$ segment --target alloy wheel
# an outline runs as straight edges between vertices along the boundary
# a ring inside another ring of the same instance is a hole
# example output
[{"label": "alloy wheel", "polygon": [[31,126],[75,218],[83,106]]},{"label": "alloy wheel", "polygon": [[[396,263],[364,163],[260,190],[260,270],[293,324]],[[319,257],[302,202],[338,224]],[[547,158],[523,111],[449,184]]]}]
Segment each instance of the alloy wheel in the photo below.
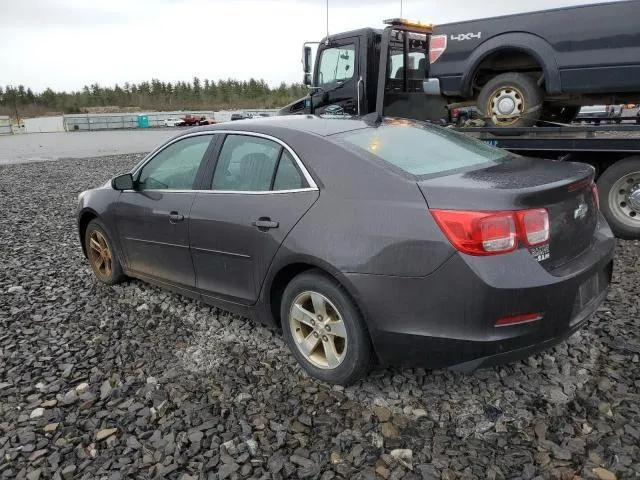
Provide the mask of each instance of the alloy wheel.
[{"label": "alloy wheel", "polygon": [[295,345],[307,360],[316,367],[322,369],[334,369],[342,363],[345,357],[348,343],[346,327],[340,312],[328,298],[318,292],[310,291],[305,291],[296,296],[291,307],[289,317],[289,325]]},{"label": "alloy wheel", "polygon": [[112,254],[107,241],[103,233],[98,230],[93,230],[89,235],[88,255],[94,272],[101,277],[106,279],[111,277],[113,271]]}]

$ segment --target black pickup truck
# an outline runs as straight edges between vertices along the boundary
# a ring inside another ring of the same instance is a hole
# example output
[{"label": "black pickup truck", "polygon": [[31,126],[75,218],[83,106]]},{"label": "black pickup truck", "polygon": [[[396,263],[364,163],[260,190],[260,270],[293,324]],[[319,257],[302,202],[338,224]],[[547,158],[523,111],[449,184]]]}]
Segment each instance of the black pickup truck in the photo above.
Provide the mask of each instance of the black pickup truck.
[{"label": "black pickup truck", "polygon": [[448,102],[475,103],[490,125],[520,127],[533,125],[541,118],[552,121],[570,122],[582,105],[640,103],[640,0],[628,0],[563,8],[439,25],[434,26],[430,44],[430,61],[429,78],[425,85],[425,92],[446,97]]}]

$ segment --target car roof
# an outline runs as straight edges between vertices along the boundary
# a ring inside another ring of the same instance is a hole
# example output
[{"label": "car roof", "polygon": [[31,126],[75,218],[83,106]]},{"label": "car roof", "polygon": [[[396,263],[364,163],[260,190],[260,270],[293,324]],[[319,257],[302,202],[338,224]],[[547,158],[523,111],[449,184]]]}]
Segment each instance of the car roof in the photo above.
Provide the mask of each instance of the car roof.
[{"label": "car roof", "polygon": [[215,131],[234,130],[245,130],[250,132],[267,133],[274,128],[295,131],[301,131],[310,133],[321,136],[327,136],[348,131],[369,128],[371,125],[360,119],[353,118],[348,116],[332,116],[334,117],[311,115],[285,115],[281,116],[261,117],[231,122],[225,122],[210,126],[199,127],[200,130],[211,130]]}]

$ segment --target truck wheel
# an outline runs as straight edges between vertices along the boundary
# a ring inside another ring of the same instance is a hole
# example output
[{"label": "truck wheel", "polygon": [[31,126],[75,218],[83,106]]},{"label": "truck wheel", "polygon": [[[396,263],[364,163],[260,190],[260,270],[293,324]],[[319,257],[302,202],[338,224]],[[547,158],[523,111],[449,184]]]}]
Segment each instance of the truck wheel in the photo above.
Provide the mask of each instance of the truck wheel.
[{"label": "truck wheel", "polygon": [[598,180],[599,197],[601,209],[611,228],[617,237],[624,239],[640,239],[640,157],[631,157],[617,162],[604,171]]},{"label": "truck wheel", "polygon": [[483,114],[488,126],[507,127],[526,127],[535,125],[541,114],[544,92],[533,78],[524,74],[511,72],[496,76],[484,85],[477,99],[477,106]]},{"label": "truck wheel", "polygon": [[544,103],[542,110],[542,120],[551,122],[570,124],[576,117],[580,110],[580,106],[551,106]]}]

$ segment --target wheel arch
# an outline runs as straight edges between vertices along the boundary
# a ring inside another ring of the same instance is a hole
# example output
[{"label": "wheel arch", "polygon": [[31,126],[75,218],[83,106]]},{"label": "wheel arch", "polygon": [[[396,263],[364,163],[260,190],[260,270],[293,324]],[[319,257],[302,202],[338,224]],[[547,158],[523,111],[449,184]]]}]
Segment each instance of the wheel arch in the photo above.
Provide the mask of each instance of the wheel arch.
[{"label": "wheel arch", "polygon": [[85,240],[85,235],[86,229],[89,223],[94,219],[99,217],[98,213],[94,210],[90,208],[84,208],[78,216],[78,230],[80,238],[81,247],[86,258],[87,254]]},{"label": "wheel arch", "polygon": [[305,255],[290,258],[283,262],[279,263],[277,267],[272,269],[272,271],[265,282],[263,288],[262,297],[265,307],[265,312],[271,315],[274,326],[279,329],[283,323],[280,317],[281,298],[286,287],[292,279],[304,272],[312,270],[317,270],[335,280],[345,291],[356,307],[362,315],[367,332],[371,339],[371,333],[367,317],[366,307],[360,302],[353,286],[338,268],[320,259],[314,257],[310,257]]},{"label": "wheel arch", "polygon": [[561,92],[561,87],[559,71],[554,51],[551,45],[543,39],[532,34],[517,32],[512,32],[493,37],[477,47],[469,58],[462,80],[462,93],[468,97],[473,97],[473,82],[480,70],[481,65],[491,57],[501,53],[510,52],[524,54],[534,59],[543,72],[546,94],[556,94]]}]

